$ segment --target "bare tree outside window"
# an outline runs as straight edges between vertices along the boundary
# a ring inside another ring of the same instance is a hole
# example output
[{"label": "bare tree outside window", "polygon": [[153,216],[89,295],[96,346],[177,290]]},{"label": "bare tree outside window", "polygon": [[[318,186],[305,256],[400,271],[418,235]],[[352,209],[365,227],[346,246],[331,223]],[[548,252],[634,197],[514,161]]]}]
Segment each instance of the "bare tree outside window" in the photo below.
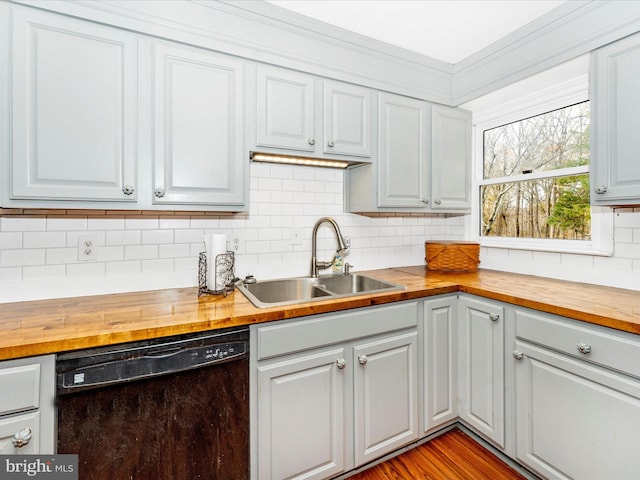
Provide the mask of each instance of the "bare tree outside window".
[{"label": "bare tree outside window", "polygon": [[591,240],[591,228],[588,167],[589,163],[589,102],[584,102],[484,131],[484,180],[481,187],[482,212],[481,223],[481,235],[499,237],[550,239]]}]

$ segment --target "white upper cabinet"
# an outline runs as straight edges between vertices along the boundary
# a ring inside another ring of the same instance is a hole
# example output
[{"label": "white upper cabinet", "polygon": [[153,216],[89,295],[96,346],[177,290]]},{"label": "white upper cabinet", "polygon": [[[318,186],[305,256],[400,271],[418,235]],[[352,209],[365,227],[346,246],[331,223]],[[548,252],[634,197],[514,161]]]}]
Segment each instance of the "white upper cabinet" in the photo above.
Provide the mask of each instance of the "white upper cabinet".
[{"label": "white upper cabinet", "polygon": [[135,135],[135,82],[136,42],[133,34],[104,26],[35,10],[14,9],[12,16],[12,109],[11,113],[12,147],[10,162],[11,179],[4,197],[12,199],[42,199],[135,202],[137,195]]},{"label": "white upper cabinet", "polygon": [[256,145],[261,146],[290,149],[311,152],[315,151],[317,140],[315,135],[314,112],[314,78],[307,75],[285,70],[265,68],[260,65],[257,69],[257,134]]},{"label": "white upper cabinet", "polygon": [[373,115],[372,106],[374,95],[372,90],[358,86],[319,78],[298,72],[259,65],[256,69],[256,122],[255,143],[257,150],[261,150],[318,157],[338,158],[343,157],[363,157],[363,161],[372,156],[372,137]]},{"label": "white upper cabinet", "polygon": [[378,93],[377,163],[347,171],[345,183],[345,210],[356,213],[381,212],[466,213],[470,210],[471,179],[471,112],[459,109],[435,105],[416,99],[389,93]]},{"label": "white upper cabinet", "polygon": [[324,153],[372,157],[372,101],[373,94],[371,90],[358,86],[331,81],[324,81]]},{"label": "white upper cabinet", "polygon": [[640,153],[637,140],[640,129],[640,90],[637,85],[640,74],[640,33],[606,46],[591,54],[591,81],[592,115],[591,144],[591,197],[593,205],[640,204]]},{"label": "white upper cabinet", "polygon": [[431,192],[432,202],[431,206],[434,210],[471,209],[471,112],[466,110],[435,105],[432,108],[432,147],[431,170]]},{"label": "white upper cabinet", "polygon": [[153,200],[154,204],[223,205],[241,205],[244,201],[244,188],[245,165],[249,157],[243,150],[243,75],[244,63],[234,58],[199,49],[158,43],[154,45],[153,116]]},{"label": "white upper cabinet", "polygon": [[405,207],[424,208],[429,202],[429,143],[430,105],[423,101],[388,93],[384,93],[379,95],[379,118],[378,139],[379,143],[378,174],[378,207]]}]

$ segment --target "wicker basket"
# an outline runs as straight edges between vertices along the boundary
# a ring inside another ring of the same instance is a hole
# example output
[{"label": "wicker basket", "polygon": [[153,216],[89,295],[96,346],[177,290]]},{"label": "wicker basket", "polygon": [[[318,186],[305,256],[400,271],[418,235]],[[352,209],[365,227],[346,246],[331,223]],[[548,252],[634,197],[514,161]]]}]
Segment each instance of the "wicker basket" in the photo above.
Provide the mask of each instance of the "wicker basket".
[{"label": "wicker basket", "polygon": [[452,241],[425,241],[425,247],[427,270],[449,272],[477,272],[479,262],[479,244],[474,242]]}]

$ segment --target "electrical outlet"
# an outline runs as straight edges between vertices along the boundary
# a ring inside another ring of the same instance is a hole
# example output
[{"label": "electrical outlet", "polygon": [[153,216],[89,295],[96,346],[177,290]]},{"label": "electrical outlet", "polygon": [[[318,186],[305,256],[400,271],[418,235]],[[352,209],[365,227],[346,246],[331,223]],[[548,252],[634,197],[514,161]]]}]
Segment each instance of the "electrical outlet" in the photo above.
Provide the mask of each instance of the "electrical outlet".
[{"label": "electrical outlet", "polygon": [[78,237],[78,259],[81,261],[96,261],[98,258],[98,236],[92,235],[83,235]]}]

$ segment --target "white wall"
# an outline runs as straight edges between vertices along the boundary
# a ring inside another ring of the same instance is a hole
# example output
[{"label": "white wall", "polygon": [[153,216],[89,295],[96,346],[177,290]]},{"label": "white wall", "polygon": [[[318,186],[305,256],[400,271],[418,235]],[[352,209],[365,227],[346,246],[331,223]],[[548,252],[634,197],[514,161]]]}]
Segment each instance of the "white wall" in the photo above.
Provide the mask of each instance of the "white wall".
[{"label": "white wall", "polygon": [[614,213],[614,252],[612,256],[602,256],[545,252],[539,251],[481,247],[481,267],[491,269],[563,279],[580,282],[611,286],[636,290],[640,290],[640,208],[615,208]]},{"label": "white wall", "polygon": [[[75,215],[52,211],[34,216],[0,216],[0,302],[177,287],[197,285],[197,254],[204,249],[204,233],[227,233],[230,249],[234,248],[233,239],[239,238],[235,273],[241,277],[249,273],[261,278],[307,275],[309,271],[312,227],[318,218],[330,215],[337,220],[345,236],[350,238],[352,247],[346,260],[358,270],[424,264],[424,241],[431,239],[462,239],[464,235],[464,217],[393,216],[372,218],[343,213],[343,171],[330,169],[250,164],[250,213],[237,215],[195,214],[113,214],[109,212]],[[78,236],[97,235],[98,241],[97,261],[78,261]],[[329,259],[334,245],[329,228],[320,228],[320,259]],[[301,245],[291,245],[290,235],[292,226],[302,227],[303,235]]]}]

